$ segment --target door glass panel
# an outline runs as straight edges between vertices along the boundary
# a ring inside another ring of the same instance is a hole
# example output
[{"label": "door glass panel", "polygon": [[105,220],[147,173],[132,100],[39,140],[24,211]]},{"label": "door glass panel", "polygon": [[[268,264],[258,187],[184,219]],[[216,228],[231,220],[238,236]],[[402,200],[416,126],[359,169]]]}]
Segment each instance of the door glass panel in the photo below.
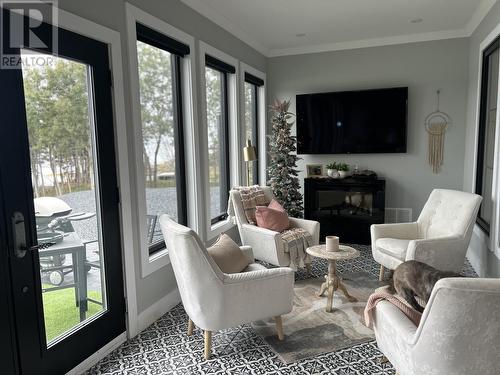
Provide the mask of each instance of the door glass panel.
[{"label": "door glass panel", "polygon": [[142,128],[144,173],[146,190],[147,212],[147,237],[149,245],[162,241],[163,237],[159,227],[158,216],[165,213],[177,221],[178,217],[177,206],[178,208],[177,198],[176,154],[174,132],[174,108],[172,62],[173,55],[166,51],[138,40],[137,45],[140,95]]},{"label": "door glass panel", "polygon": [[39,249],[43,310],[47,343],[49,346],[57,342],[106,310],[106,305],[101,224],[99,208],[97,164],[91,94],[89,90],[90,70],[85,64],[62,58],[45,56],[47,64],[36,66],[23,65],[23,74],[31,163],[31,173],[34,196],[35,217]]}]

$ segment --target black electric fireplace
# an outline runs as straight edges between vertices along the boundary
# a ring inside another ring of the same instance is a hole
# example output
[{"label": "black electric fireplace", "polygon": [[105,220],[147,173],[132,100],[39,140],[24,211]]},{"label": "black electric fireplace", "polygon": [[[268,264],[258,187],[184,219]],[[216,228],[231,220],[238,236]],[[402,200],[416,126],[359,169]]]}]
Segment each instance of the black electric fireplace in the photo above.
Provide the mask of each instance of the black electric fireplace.
[{"label": "black electric fireplace", "polygon": [[370,225],[384,222],[385,200],[385,180],[379,179],[358,179],[350,178],[342,179],[320,178],[306,178],[304,187],[305,197],[305,218],[320,222],[320,241],[324,242],[326,234],[339,236],[342,243],[370,244]]}]

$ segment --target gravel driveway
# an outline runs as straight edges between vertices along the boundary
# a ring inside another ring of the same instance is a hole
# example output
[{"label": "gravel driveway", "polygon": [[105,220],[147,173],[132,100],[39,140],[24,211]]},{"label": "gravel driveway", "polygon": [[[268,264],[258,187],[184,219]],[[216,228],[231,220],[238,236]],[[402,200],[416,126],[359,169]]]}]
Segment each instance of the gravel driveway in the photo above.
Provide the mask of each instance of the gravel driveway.
[{"label": "gravel driveway", "polygon": [[[176,191],[173,186],[168,188],[149,188],[146,190],[147,198],[147,213],[150,215],[158,215],[167,214],[175,218],[177,215]],[[71,193],[61,196],[60,199],[64,200],[69,206],[73,208],[73,213],[78,212],[96,212],[94,190],[89,190]],[[98,238],[97,233],[97,219],[95,217],[90,219],[73,223],[75,230],[83,240],[94,240]],[[219,211],[219,187],[211,187],[211,212],[215,212]],[[158,224],[155,231],[155,240],[161,237]]]},{"label": "gravel driveway", "polygon": [[[166,213],[173,217],[177,217],[176,189],[172,188],[148,188],[146,192],[147,196],[148,214],[158,216]],[[59,197],[69,205],[73,209],[71,213],[86,212],[96,213],[96,199],[94,190],[87,190],[66,194]],[[83,241],[92,241],[98,239],[98,233],[97,218],[95,217],[85,220],[72,222],[76,232]],[[93,268],[89,272],[87,278],[87,283],[89,290],[102,291],[100,277],[100,270]],[[99,261],[98,243],[90,243],[86,249],[87,260],[92,261]],[[219,210],[219,187],[211,187],[211,210],[214,212]],[[161,231],[157,222],[153,241],[157,241],[162,239]],[[73,274],[70,273],[65,276],[63,286],[73,282]],[[50,283],[49,278],[49,273],[42,273],[42,279],[44,283]],[[64,262],[65,265],[71,265],[71,257],[67,256]]]}]

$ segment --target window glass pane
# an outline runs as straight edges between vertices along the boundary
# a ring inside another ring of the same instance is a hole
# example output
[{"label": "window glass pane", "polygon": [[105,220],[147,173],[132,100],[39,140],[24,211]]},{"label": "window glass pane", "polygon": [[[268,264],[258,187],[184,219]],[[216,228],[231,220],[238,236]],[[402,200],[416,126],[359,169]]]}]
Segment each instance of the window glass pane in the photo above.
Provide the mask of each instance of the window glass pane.
[{"label": "window glass pane", "polygon": [[[251,83],[245,82],[244,88],[245,102],[244,111],[245,109],[245,122],[244,126],[245,138],[245,145],[247,140],[251,140],[253,146],[256,147],[257,145],[257,102],[256,104],[257,96],[256,98],[257,87]],[[249,173],[249,185],[256,184],[258,183],[257,168],[257,161],[253,161],[255,162],[251,162]],[[244,166],[247,168],[249,166]]]},{"label": "window glass pane", "polygon": [[225,207],[225,203],[221,201],[221,187],[225,187],[225,183],[222,179],[224,178],[225,170],[224,162],[226,157],[223,145],[224,135],[224,92],[223,88],[224,80],[224,74],[212,68],[206,67],[205,73],[206,83],[206,110],[208,133],[208,150],[210,197],[210,218],[215,218],[222,214]]},{"label": "window glass pane", "polygon": [[175,166],[176,160],[174,125],[173,81],[172,64],[173,55],[168,52],[145,43],[138,41],[137,46],[142,127],[144,174],[146,189],[147,211],[147,238],[150,245],[163,240],[159,226],[158,216],[165,213],[178,220],[176,183],[177,179]]},{"label": "window glass pane", "polygon": [[480,211],[479,216],[489,225],[491,221],[493,211],[492,190],[493,177],[494,155],[494,147],[496,127],[497,107],[498,80],[499,68],[499,50],[497,50],[487,57],[489,59],[488,66],[488,74],[487,97],[485,122],[483,163],[482,178],[482,192],[483,200]]},{"label": "window glass pane", "polygon": [[245,140],[251,140],[253,145],[254,139],[254,134],[255,120],[256,122],[255,115],[255,94],[254,85],[246,82],[244,87],[245,91]]}]

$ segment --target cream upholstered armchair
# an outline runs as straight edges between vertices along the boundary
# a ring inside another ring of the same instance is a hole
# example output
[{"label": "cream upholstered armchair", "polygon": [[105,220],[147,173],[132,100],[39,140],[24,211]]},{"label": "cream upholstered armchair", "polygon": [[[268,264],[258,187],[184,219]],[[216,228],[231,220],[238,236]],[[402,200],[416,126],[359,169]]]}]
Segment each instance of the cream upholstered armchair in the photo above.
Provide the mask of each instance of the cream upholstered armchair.
[{"label": "cream upholstered armchair", "polygon": [[437,281],[418,327],[413,324],[398,308],[386,301],[379,302],[374,311],[374,329],[378,347],[401,375],[468,375],[472,374],[483,375],[497,375],[500,361],[500,279],[449,278]]},{"label": "cream upholstered armchair", "polygon": [[431,193],[417,221],[411,223],[389,224],[376,224],[371,226],[371,241],[373,257],[381,265],[380,272],[380,281],[384,277],[384,267],[393,270],[401,263],[408,260],[417,260],[444,271],[460,272],[463,266],[467,250],[482,197],[475,194],[459,191],[440,189],[435,189]]},{"label": "cream upholstered armchair", "polygon": [[184,307],[189,317],[188,328],[188,335],[192,334],[195,325],[204,330],[205,350],[205,359],[210,358],[212,332],[271,317],[275,317],[278,336],[279,340],[283,340],[283,332],[281,315],[292,311],[294,272],[287,268],[267,269],[263,266],[254,262],[251,247],[241,247],[251,262],[243,273],[229,274],[223,273],[208,253],[197,234],[192,230],[177,223],[164,214],[160,218],[160,224]]},{"label": "cream upholstered armchair", "polygon": [[[289,254],[285,253],[284,249],[284,245],[279,233],[265,228],[261,228],[255,225],[249,224],[243,209],[240,192],[236,190],[231,190],[230,195],[234,209],[235,217],[242,243],[252,247],[255,258],[277,266],[290,266],[291,261]],[[312,246],[319,244],[320,224],[315,221],[289,217],[291,227],[299,227],[310,233],[312,237]],[[267,186],[261,187],[269,201],[274,198],[271,188]]]}]

